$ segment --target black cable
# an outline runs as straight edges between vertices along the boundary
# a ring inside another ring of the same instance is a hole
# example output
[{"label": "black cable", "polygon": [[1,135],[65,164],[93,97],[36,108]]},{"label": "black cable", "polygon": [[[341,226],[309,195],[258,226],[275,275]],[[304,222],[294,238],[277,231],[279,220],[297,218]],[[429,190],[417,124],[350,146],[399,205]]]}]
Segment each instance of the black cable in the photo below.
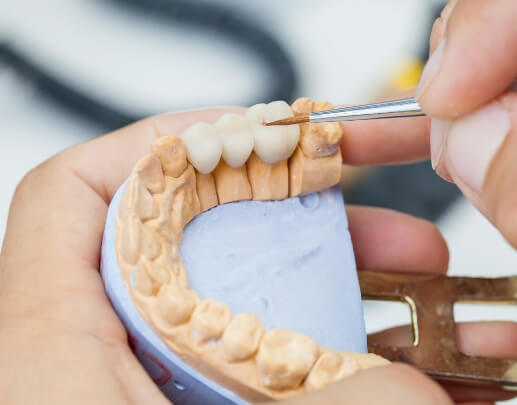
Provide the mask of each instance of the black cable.
[{"label": "black cable", "polygon": [[267,65],[270,74],[265,85],[267,89],[264,95],[259,99],[248,100],[241,105],[251,105],[261,102],[267,102],[275,100],[282,100],[293,101],[297,85],[297,75],[290,57],[274,37],[257,25],[248,20],[237,10],[230,10],[212,3],[187,0],[113,0],[111,1],[133,7],[140,14],[144,13],[153,17],[191,26],[208,31],[214,32],[244,46],[248,49],[255,51]]},{"label": "black cable", "polygon": [[[210,3],[176,0],[112,0],[112,1],[137,10],[139,15],[146,14],[153,17],[191,26],[226,37],[256,53],[264,63],[269,73],[266,81],[259,87],[265,89],[263,94],[249,100],[237,100],[231,104],[250,105],[260,102],[276,100],[292,100],[295,96],[297,84],[297,76],[291,59],[275,38],[237,12]],[[12,45],[0,42],[0,60],[14,69],[37,87],[43,95],[51,99],[66,109],[82,117],[101,125],[109,130],[118,128],[143,117],[144,114],[130,114],[117,106],[111,105],[76,89],[58,79],[25,55],[17,51]],[[178,105],[176,109],[183,109],[191,106]]]},{"label": "black cable", "polygon": [[127,114],[82,93],[55,78],[12,47],[5,43],[0,43],[0,60],[12,68],[19,74],[36,86],[39,92],[45,96],[71,112],[75,113],[105,127],[109,130],[121,127],[140,118]]}]

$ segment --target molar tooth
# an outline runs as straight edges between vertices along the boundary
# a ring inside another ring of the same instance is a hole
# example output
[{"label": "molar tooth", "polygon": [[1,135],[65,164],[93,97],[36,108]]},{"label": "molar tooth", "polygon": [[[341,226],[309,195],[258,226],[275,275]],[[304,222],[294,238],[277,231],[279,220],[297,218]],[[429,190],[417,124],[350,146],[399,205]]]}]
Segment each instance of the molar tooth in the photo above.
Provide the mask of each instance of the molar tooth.
[{"label": "molar tooth", "polygon": [[241,313],[234,317],[224,332],[221,341],[223,349],[230,361],[241,361],[247,359],[257,351],[260,340],[264,332],[260,319],[255,315],[248,313]]},{"label": "molar tooth", "polygon": [[351,357],[343,353],[329,351],[321,355],[315,363],[305,381],[305,387],[310,391],[322,388],[331,383],[356,373],[360,368],[358,363]]},{"label": "molar tooth", "polygon": [[165,136],[159,138],[153,142],[152,149],[161,162],[161,165],[163,169],[163,173],[168,176],[175,177],[179,177],[187,167],[187,153],[185,147],[179,138],[172,136]]},{"label": "molar tooth", "polygon": [[190,322],[190,327],[193,337],[199,342],[205,342],[212,339],[216,339],[220,337],[231,320],[231,313],[229,307],[225,303],[211,299],[207,299],[200,302],[200,303],[193,312]]},{"label": "molar tooth", "polygon": [[199,300],[195,292],[177,285],[176,283],[171,285],[163,285],[160,289],[157,296],[157,309],[164,320],[171,326],[176,326],[184,323],[188,321]]},{"label": "molar tooth", "polygon": [[168,283],[170,279],[170,274],[165,267],[155,262],[151,261],[144,257],[142,257],[141,260],[143,267],[146,269],[147,273],[156,285],[160,286]]},{"label": "molar tooth", "polygon": [[274,126],[270,127],[262,125],[263,123],[294,116],[289,105],[283,101],[275,101],[268,104],[258,104],[249,108],[245,114],[252,124],[254,139],[254,150],[263,161],[270,164],[289,158],[297,145],[299,137],[299,125],[279,126]]},{"label": "molar tooth", "polygon": [[284,389],[292,389],[298,387],[309,371],[316,360],[319,350],[317,344],[309,337],[283,329],[276,329],[266,332],[262,339],[256,359],[257,367],[262,383],[266,387],[279,390]]},{"label": "molar tooth", "polygon": [[145,257],[151,261],[158,257],[161,251],[161,245],[159,240],[157,236],[153,231],[149,229],[143,224],[135,217],[136,226],[138,229],[139,249],[141,254]]},{"label": "molar tooth", "polygon": [[222,139],[223,145],[223,149],[222,156],[225,162],[232,168],[238,168],[245,164],[253,149],[254,143],[253,134],[251,130],[249,120],[240,115],[227,113],[223,115],[215,124],[216,127]]},{"label": "molar tooth", "polygon": [[135,214],[131,212],[124,220],[121,225],[120,249],[121,257],[129,264],[136,264],[141,253],[139,244],[140,242],[140,234],[139,221]]},{"label": "molar tooth", "polygon": [[390,361],[380,356],[373,353],[346,353],[346,355],[354,359],[362,370],[374,367],[387,365],[392,363]]},{"label": "molar tooth", "polygon": [[[305,155],[312,158],[328,156],[332,155],[338,151],[343,132],[341,125],[336,122],[330,122],[328,123],[322,123],[314,124],[306,123],[300,125],[300,140],[299,144]],[[299,98],[292,104],[292,110],[298,114],[314,112],[329,109],[333,107],[330,103],[323,101],[314,102],[307,98]]]},{"label": "molar tooth", "polygon": [[196,123],[184,131],[180,138],[185,145],[187,152],[188,159],[199,172],[206,174],[211,172],[217,165],[221,157],[223,149],[223,144],[221,138],[213,125],[205,123]]},{"label": "molar tooth", "polygon": [[157,157],[157,156],[152,153],[148,153],[135,164],[134,171],[142,181],[146,188],[153,193],[158,193],[162,192],[165,186],[165,181],[160,162]]},{"label": "molar tooth", "polygon": [[[137,174],[132,174],[127,184],[123,199],[124,199],[122,204],[128,205],[133,204],[134,206],[133,210],[141,220],[145,220],[157,217],[159,213],[158,207],[149,191],[145,186],[141,179]],[[130,212],[125,207],[124,210],[120,212],[119,218],[121,219]]]},{"label": "molar tooth", "polygon": [[131,273],[129,281],[131,286],[134,290],[138,291],[144,295],[152,295],[154,292],[154,285],[153,281],[148,274],[145,269],[141,264],[137,264]]}]

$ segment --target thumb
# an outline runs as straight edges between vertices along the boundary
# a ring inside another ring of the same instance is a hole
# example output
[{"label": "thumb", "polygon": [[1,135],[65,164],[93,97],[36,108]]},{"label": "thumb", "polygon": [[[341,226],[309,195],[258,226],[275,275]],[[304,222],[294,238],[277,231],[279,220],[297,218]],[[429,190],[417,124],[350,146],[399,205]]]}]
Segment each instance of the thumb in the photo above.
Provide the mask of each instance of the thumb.
[{"label": "thumb", "polygon": [[447,173],[472,203],[497,227],[511,244],[517,248],[517,168],[517,93],[510,92],[505,95],[465,116],[451,121],[444,121],[433,127],[433,135],[442,139],[440,148],[433,158],[437,173]]},{"label": "thumb", "polygon": [[286,405],[327,405],[350,404],[358,405],[363,404],[401,405],[408,404],[432,405],[453,404],[440,386],[416,370],[406,365],[396,364],[392,365],[372,368],[361,372],[319,391],[283,402]]},{"label": "thumb", "polygon": [[432,117],[446,119],[456,118],[469,112],[492,100],[504,92],[517,76],[517,0],[452,0],[433,27],[431,38],[431,56],[422,74],[417,93],[417,97],[424,111]]}]

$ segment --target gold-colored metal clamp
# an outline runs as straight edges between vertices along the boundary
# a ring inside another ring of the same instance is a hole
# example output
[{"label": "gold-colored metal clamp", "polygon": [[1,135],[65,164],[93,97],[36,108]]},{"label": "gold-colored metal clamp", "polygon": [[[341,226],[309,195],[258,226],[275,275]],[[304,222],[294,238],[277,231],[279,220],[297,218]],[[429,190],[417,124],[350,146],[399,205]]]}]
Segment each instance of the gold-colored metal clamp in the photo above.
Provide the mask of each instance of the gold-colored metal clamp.
[{"label": "gold-colored metal clamp", "polygon": [[392,361],[404,362],[413,365],[437,380],[462,383],[468,385],[496,386],[506,389],[517,389],[517,360],[488,358],[469,356],[460,352],[456,344],[453,305],[458,301],[505,303],[517,305],[517,277],[489,278],[449,277],[445,276],[371,272],[361,271],[358,276],[363,299],[394,300],[408,303],[410,307],[414,337],[413,347],[393,347],[368,341],[368,350]]}]

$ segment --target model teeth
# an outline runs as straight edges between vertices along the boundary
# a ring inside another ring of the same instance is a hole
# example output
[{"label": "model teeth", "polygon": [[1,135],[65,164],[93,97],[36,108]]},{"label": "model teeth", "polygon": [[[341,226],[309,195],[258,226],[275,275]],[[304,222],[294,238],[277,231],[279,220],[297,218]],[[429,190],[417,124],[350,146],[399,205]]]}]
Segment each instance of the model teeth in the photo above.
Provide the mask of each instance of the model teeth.
[{"label": "model teeth", "polygon": [[222,346],[227,356],[230,361],[242,361],[252,356],[257,351],[260,340],[264,332],[260,319],[255,315],[247,313],[241,313],[234,317],[226,329],[221,340]]},{"label": "model teeth", "polygon": [[317,344],[309,337],[283,329],[275,329],[266,332],[261,342],[258,354],[256,358],[258,372],[265,387],[273,389],[292,389],[298,387],[309,371],[316,360],[319,350]]},{"label": "model teeth", "polygon": [[245,164],[253,149],[254,143],[253,134],[251,130],[249,121],[243,116],[235,114],[224,114],[215,124],[215,126],[221,136],[223,144],[223,150],[222,155],[225,162],[232,168],[238,168]]},{"label": "model teeth", "polygon": [[246,115],[252,125],[254,140],[254,149],[257,154],[264,162],[272,164],[290,157],[297,145],[299,138],[299,125],[279,126],[274,126],[270,127],[262,125],[265,122],[269,122],[284,118],[292,117],[293,113],[290,106],[283,101],[275,101],[268,104],[258,104],[253,106],[248,109]]},{"label": "model teeth", "polygon": [[198,301],[197,294],[191,290],[186,289],[176,285],[163,285],[157,295],[157,309],[165,321],[171,326],[175,326],[184,323],[188,321]]},{"label": "model teeth", "polygon": [[221,157],[223,149],[223,144],[220,136],[214,126],[206,123],[196,123],[182,133],[181,138],[185,145],[187,152],[188,159],[197,170],[204,174],[210,173],[217,165]]},{"label": "model teeth", "polygon": [[360,368],[358,363],[351,357],[339,352],[327,352],[322,354],[312,368],[305,381],[305,387],[309,390],[319,389],[331,383],[356,373]]},{"label": "model teeth", "polygon": [[204,342],[218,338],[221,336],[231,319],[231,313],[229,308],[225,303],[210,299],[206,299],[199,304],[194,311],[190,323],[191,332],[194,338],[200,342]]},{"label": "model teeth", "polygon": [[187,160],[186,151],[184,146],[180,139],[173,136],[165,136],[157,139],[152,146],[152,150],[161,162],[163,173],[168,176],[179,177],[187,167]]},{"label": "model teeth", "polygon": [[191,126],[178,138],[167,136],[154,140],[151,153],[144,156],[135,166],[117,210],[117,233],[116,237],[117,257],[124,278],[141,310],[162,335],[171,349],[202,367],[204,362],[218,370],[221,365],[222,375],[241,382],[269,398],[281,399],[320,388],[363,369],[388,364],[387,360],[372,354],[343,353],[321,348],[309,337],[283,329],[265,331],[261,322],[254,314],[244,313],[233,316],[227,304],[210,299],[200,300],[195,291],[189,288],[187,274],[180,257],[179,247],[184,227],[194,216],[215,206],[232,201],[281,199],[323,189],[338,183],[341,172],[341,156],[339,149],[342,132],[340,125],[330,126],[305,124],[281,127],[266,127],[262,123],[293,116],[293,112],[316,111],[329,105],[301,99],[290,107],[284,102],[254,105],[245,115],[225,114],[213,125],[201,123]]}]

